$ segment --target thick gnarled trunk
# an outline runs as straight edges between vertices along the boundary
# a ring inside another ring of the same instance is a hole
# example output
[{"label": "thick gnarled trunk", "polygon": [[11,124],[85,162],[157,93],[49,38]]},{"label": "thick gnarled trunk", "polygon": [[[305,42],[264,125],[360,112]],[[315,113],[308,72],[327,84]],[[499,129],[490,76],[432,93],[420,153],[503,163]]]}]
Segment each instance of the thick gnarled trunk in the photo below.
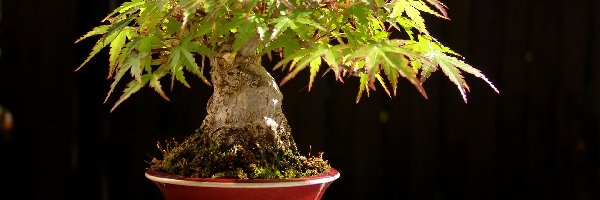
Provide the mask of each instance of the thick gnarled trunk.
[{"label": "thick gnarled trunk", "polygon": [[257,53],[252,52],[247,54],[239,53],[234,56],[228,53],[210,59],[211,63],[211,79],[214,87],[214,91],[207,105],[207,115],[200,129],[203,133],[207,133],[209,138],[218,145],[240,145],[245,148],[258,148],[270,151],[292,151],[287,153],[298,154],[292,137],[290,128],[281,107],[283,97],[273,77],[261,66],[260,59]]}]

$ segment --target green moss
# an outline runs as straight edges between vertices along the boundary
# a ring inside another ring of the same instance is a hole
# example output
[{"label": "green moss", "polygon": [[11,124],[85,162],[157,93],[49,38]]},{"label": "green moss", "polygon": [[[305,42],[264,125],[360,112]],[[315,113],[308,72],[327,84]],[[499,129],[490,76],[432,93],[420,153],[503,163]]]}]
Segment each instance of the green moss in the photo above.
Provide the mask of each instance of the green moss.
[{"label": "green moss", "polygon": [[259,179],[268,179],[281,178],[285,178],[275,166],[257,166],[253,164],[250,166],[252,173],[250,174],[250,178]]},{"label": "green moss", "polygon": [[293,178],[303,177],[316,175],[322,173],[329,168],[329,164],[322,158],[322,154],[307,158],[289,149],[265,148],[257,148],[252,146],[253,142],[246,142],[234,143],[230,145],[218,145],[211,141],[202,132],[197,132],[181,143],[173,141],[166,142],[164,145],[158,145],[162,155],[162,159],[154,159],[151,163],[152,169],[171,174],[190,177],[226,178],[249,179],[270,179]]}]

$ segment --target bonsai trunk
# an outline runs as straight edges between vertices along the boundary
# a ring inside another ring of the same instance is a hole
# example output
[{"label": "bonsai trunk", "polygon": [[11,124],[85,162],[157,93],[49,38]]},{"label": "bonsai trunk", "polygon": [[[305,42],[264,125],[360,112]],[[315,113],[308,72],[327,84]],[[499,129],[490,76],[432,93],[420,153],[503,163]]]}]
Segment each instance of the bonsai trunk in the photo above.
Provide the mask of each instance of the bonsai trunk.
[{"label": "bonsai trunk", "polygon": [[324,171],[328,168],[328,164],[320,158],[306,158],[300,155],[291,134],[291,130],[283,113],[281,105],[283,97],[274,79],[261,65],[260,58],[256,51],[256,42],[251,41],[234,55],[233,53],[221,53],[217,56],[209,57],[211,64],[211,78],[214,88],[214,92],[207,105],[207,115],[197,133],[193,135],[181,144],[177,144],[171,149],[163,149],[163,162],[153,162],[153,167],[169,173],[195,177],[269,178],[288,178],[315,175]]},{"label": "bonsai trunk", "polygon": [[291,130],[282,111],[281,105],[283,97],[274,79],[261,65],[259,55],[253,51],[245,54],[241,50],[235,57],[228,53],[222,56],[211,58],[211,79],[214,86],[214,92],[207,105],[207,115],[200,129],[217,145],[241,145],[246,148],[255,148],[270,151],[279,151],[297,154],[297,149],[291,135]]}]

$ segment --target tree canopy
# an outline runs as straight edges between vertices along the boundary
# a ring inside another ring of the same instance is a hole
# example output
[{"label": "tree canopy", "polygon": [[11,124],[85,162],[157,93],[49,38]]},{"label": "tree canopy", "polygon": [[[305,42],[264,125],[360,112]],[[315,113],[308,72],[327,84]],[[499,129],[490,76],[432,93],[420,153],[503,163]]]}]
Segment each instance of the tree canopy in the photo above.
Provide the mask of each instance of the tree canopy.
[{"label": "tree canopy", "polygon": [[[305,69],[310,71],[309,91],[318,72],[324,68],[326,72],[332,72],[336,80],[342,81],[347,76],[360,78],[359,92],[356,99],[357,103],[363,94],[373,90],[378,83],[390,96],[395,95],[399,77],[407,79],[427,99],[427,95],[422,84],[432,73],[440,69],[457,86],[465,101],[469,88],[461,72],[466,72],[484,80],[497,92],[496,88],[479,70],[464,62],[461,56],[439,42],[428,32],[422,14],[427,13],[447,20],[446,6],[438,0],[131,0],[118,7],[103,20],[105,24],[94,28],[76,42],[95,35],[101,35],[87,59],[82,63],[78,70],[105,47],[109,48],[109,63],[108,78],[114,79],[106,99],[108,99],[124,75],[129,74],[133,77],[124,90],[115,107],[145,86],[149,86],[168,101],[160,80],[169,75],[171,79],[171,88],[175,80],[188,87],[185,75],[191,73],[210,85],[204,73],[204,58],[214,56],[235,56],[237,51],[249,42],[257,42],[256,51],[257,55],[279,54],[283,59],[274,67],[290,70],[281,83],[283,84]],[[396,31],[401,34],[402,38],[393,38],[391,33]],[[226,44],[232,47],[226,53],[221,47]]]}]

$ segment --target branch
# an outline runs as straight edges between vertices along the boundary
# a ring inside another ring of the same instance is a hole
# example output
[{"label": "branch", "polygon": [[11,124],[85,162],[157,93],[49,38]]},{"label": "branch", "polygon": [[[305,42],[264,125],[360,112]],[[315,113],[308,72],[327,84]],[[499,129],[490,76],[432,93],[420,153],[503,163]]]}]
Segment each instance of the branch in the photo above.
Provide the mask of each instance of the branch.
[{"label": "branch", "polygon": [[289,10],[293,10],[295,8],[286,0],[277,0],[282,4]]}]

